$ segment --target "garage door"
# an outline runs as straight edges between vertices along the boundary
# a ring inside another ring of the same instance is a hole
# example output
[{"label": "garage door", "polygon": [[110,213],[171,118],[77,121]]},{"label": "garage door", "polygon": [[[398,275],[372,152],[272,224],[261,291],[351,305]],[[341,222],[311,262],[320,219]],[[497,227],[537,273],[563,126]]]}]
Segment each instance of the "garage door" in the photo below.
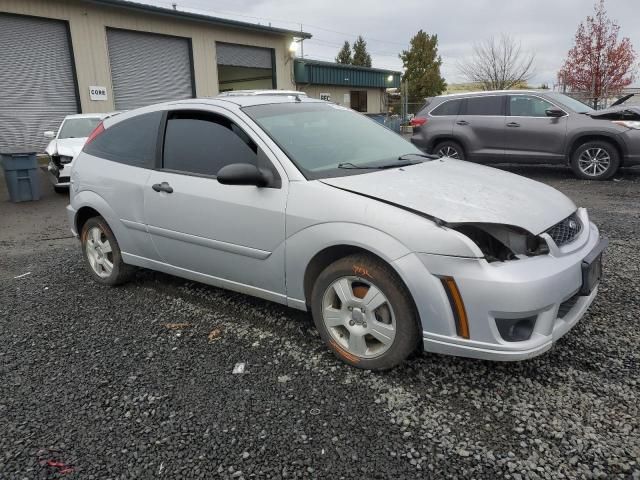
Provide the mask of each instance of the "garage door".
[{"label": "garage door", "polygon": [[107,36],[115,106],[116,110],[128,110],[161,102],[195,97],[192,79],[191,47],[189,39],[115,29],[107,29]]},{"label": "garage door", "polygon": [[216,49],[218,71],[219,91],[225,91],[247,89],[267,89],[276,88],[273,59],[274,49],[217,42]]},{"label": "garage door", "polygon": [[22,145],[36,148],[38,152],[42,152],[48,141],[43,136],[43,131],[56,130],[66,115],[78,113],[77,92],[67,22],[14,15],[0,14],[0,151]]}]

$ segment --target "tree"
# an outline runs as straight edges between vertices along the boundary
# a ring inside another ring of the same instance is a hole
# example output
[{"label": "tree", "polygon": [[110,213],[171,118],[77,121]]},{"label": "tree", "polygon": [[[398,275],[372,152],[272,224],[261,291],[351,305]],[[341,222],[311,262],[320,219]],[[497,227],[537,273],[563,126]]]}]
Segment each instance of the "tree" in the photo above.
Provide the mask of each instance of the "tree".
[{"label": "tree", "polygon": [[403,62],[404,70],[403,81],[407,81],[409,102],[423,102],[425,98],[441,94],[446,88],[446,84],[445,80],[441,75],[440,69],[442,64],[442,58],[438,55],[437,42],[438,42],[437,35],[430,35],[421,30],[411,39],[409,50],[403,50],[399,56]]},{"label": "tree", "polygon": [[485,90],[499,90],[510,89],[527,83],[534,75],[533,68],[535,55],[523,53],[520,44],[507,34],[502,34],[497,40],[494,36],[488,40],[475,44],[473,48],[473,56],[458,63],[458,70],[468,81],[479,84]]},{"label": "tree", "polygon": [[632,83],[635,77],[635,66],[636,55],[629,37],[618,39],[620,28],[618,24],[608,18],[604,4],[604,0],[600,0],[594,7],[594,16],[587,16],[586,21],[580,23],[575,36],[575,44],[569,51],[563,66],[558,74],[559,83],[575,91],[588,92],[593,101],[593,106],[597,109],[600,99],[613,95],[619,94],[620,90]]},{"label": "tree", "polygon": [[349,42],[345,41],[343,46],[335,59],[336,63],[345,64],[351,64],[353,61],[351,48]]},{"label": "tree", "polygon": [[371,57],[366,48],[366,43],[362,36],[359,36],[353,44],[353,59],[352,64],[358,66],[371,67],[372,63]]}]

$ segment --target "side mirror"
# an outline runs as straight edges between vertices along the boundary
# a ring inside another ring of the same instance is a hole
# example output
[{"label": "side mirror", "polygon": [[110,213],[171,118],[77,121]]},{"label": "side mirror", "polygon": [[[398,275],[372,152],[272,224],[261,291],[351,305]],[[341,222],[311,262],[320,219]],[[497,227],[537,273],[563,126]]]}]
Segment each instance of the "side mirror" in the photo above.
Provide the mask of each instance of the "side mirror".
[{"label": "side mirror", "polygon": [[566,114],[563,110],[556,108],[553,108],[545,110],[546,116],[556,118],[561,117],[566,115]]},{"label": "side mirror", "polygon": [[48,139],[53,139],[55,136],[55,132],[51,131],[45,131],[44,133],[44,137]]},{"label": "side mirror", "polygon": [[253,165],[244,163],[236,163],[224,166],[218,171],[217,178],[219,183],[227,185],[239,185],[265,187],[270,184],[272,178],[271,174],[260,169]]}]

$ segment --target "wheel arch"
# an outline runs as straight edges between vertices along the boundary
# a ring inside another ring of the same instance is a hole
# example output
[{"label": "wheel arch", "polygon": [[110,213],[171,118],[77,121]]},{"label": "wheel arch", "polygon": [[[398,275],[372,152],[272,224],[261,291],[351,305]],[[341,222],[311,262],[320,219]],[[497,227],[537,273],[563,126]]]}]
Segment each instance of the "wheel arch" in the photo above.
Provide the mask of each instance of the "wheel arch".
[{"label": "wheel arch", "polygon": [[431,141],[429,146],[429,150],[432,154],[436,146],[440,143],[448,141],[454,142],[458,144],[462,148],[464,157],[466,158],[468,150],[463,140],[457,138],[451,134],[444,134],[434,137]]},{"label": "wheel arch", "polygon": [[620,140],[616,136],[602,132],[587,132],[577,135],[568,142],[567,159],[570,163],[574,153],[582,144],[593,141],[603,141],[611,144],[615,147],[620,158],[620,165],[624,164],[624,157],[625,155],[624,146]]}]

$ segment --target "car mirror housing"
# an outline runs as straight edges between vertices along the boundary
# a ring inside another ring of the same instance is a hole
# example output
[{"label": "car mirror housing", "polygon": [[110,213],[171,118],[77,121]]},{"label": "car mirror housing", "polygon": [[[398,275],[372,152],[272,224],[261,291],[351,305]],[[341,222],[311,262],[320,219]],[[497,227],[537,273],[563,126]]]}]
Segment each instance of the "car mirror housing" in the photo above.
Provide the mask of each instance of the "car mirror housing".
[{"label": "car mirror housing", "polygon": [[545,112],[547,117],[552,117],[556,118],[561,117],[566,115],[566,114],[563,110],[556,108],[550,108],[552,109],[547,109]]},{"label": "car mirror housing", "polygon": [[218,182],[225,185],[239,185],[265,187],[269,185],[272,179],[272,175],[269,173],[253,165],[245,163],[236,163],[224,166],[218,171],[217,178]]},{"label": "car mirror housing", "polygon": [[44,137],[49,139],[53,139],[55,136],[55,132],[51,131],[45,131],[44,133]]}]

